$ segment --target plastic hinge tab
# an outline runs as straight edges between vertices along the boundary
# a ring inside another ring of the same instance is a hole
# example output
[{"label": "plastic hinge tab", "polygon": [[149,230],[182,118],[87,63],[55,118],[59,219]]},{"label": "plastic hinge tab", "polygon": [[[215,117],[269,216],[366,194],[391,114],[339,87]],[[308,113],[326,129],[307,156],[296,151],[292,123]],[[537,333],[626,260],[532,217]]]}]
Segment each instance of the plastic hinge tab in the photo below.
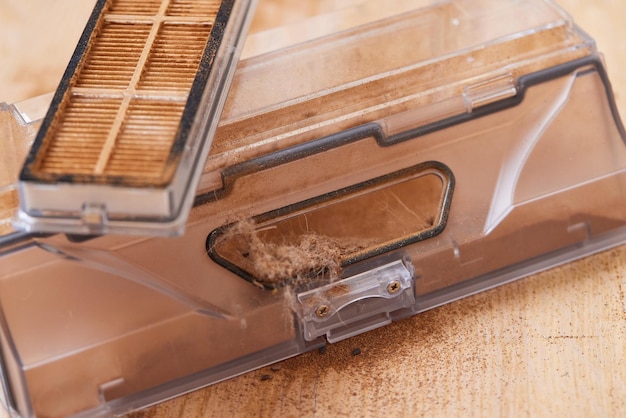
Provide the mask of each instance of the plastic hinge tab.
[{"label": "plastic hinge tab", "polygon": [[391,323],[391,312],[412,307],[415,303],[413,266],[398,260],[393,262],[312,290],[297,294],[304,337],[307,341],[311,341],[323,335],[332,343],[379,327]]}]

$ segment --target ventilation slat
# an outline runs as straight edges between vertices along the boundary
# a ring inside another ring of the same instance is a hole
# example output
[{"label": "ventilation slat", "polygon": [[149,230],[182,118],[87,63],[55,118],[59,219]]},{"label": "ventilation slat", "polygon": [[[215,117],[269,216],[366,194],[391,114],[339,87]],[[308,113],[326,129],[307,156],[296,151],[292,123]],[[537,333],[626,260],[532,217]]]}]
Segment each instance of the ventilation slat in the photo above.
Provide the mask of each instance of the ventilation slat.
[{"label": "ventilation slat", "polygon": [[115,14],[142,15],[156,15],[163,1],[159,0],[144,0],[140,1],[132,0],[117,0],[112,3],[108,13]]},{"label": "ventilation slat", "polygon": [[170,16],[185,16],[208,15],[216,15],[221,2],[213,0],[171,0],[166,13]]}]

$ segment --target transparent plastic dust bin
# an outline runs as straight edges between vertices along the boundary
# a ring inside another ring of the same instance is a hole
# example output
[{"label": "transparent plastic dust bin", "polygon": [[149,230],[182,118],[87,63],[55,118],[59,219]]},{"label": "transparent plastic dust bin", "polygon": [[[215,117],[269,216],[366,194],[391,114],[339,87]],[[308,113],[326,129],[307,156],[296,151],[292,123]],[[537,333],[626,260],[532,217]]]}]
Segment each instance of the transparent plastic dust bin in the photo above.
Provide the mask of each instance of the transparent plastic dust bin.
[{"label": "transparent plastic dust bin", "polygon": [[[266,29],[248,37],[206,162],[201,172],[184,235],[175,238],[112,234],[78,235],[68,226],[67,232],[16,230],[10,223],[20,204],[26,213],[35,201],[47,205],[45,187],[59,187],[57,199],[74,202],[73,183],[17,185],[21,162],[37,132],[36,101],[0,108],[2,157],[8,170],[1,186],[2,234],[0,241],[0,340],[7,405],[21,416],[100,416],[127,412],[358,334],[454,300],[625,242],[626,238],[626,136],[618,116],[607,76],[594,42],[559,8],[547,0],[388,1],[382,11],[379,0],[365,0],[287,25]],[[98,207],[85,206],[76,225],[102,217]],[[117,205],[126,197],[107,195]],[[201,115],[197,125],[210,131]],[[132,102],[123,115],[132,119]],[[108,226],[117,225],[107,211]]]}]

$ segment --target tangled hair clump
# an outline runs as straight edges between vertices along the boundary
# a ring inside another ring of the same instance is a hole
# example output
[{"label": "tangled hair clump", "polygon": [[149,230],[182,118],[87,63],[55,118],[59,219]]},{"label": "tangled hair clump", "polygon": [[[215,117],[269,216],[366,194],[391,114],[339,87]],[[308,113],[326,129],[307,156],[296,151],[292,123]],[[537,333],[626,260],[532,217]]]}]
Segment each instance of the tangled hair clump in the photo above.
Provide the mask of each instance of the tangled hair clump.
[{"label": "tangled hair clump", "polygon": [[253,220],[242,220],[231,225],[219,241],[238,237],[238,250],[245,258],[251,273],[260,284],[274,286],[284,283],[290,280],[298,280],[313,276],[327,274],[331,282],[340,276],[342,269],[342,261],[346,255],[365,248],[364,243],[355,243],[355,240],[341,240],[328,237],[312,232],[282,238],[279,242],[275,240],[263,239],[261,233],[273,227],[257,228]]}]

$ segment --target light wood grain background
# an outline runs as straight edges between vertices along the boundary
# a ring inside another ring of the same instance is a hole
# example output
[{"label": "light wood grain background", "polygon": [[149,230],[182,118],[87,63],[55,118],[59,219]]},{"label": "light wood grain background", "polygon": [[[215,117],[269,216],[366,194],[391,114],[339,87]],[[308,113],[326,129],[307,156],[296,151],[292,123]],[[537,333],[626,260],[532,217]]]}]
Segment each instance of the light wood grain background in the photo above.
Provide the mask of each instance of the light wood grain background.
[{"label": "light wood grain background", "polygon": [[[328,347],[327,353],[311,352],[280,363],[280,370],[262,369],[160,404],[135,414],[139,417],[236,416],[548,416],[587,417],[626,416],[626,247],[621,247],[463,300]],[[0,101],[13,102],[51,91],[55,88],[93,4],[93,0],[0,0]],[[622,115],[626,115],[626,30],[626,0],[561,0],[562,4],[595,39],[604,54]],[[281,14],[283,0],[261,0],[260,10],[253,28],[260,29],[280,19],[294,21],[317,8],[329,6],[328,0],[303,2],[300,11]],[[362,352],[357,357],[351,354],[357,346]]]}]

